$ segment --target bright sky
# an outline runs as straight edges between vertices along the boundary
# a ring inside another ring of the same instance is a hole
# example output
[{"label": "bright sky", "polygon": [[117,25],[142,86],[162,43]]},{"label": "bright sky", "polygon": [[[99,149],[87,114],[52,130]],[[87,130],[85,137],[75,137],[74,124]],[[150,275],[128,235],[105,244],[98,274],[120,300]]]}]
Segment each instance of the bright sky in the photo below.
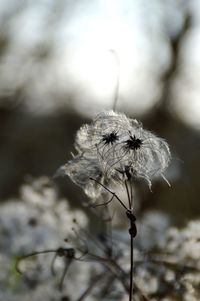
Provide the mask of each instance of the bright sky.
[{"label": "bright sky", "polygon": [[[158,102],[162,89],[160,78],[170,65],[171,53],[168,36],[175,36],[182,26],[184,9],[183,1],[137,0],[119,0],[67,1],[39,0],[35,2],[11,0],[7,1],[0,0],[0,26],[7,31],[11,39],[10,47],[0,65],[1,80],[0,85],[0,93],[7,93],[26,83],[26,104],[29,109],[41,112],[54,110],[58,103],[58,98],[62,107],[67,98],[62,97],[56,97],[56,95],[73,94],[73,104],[80,112],[91,115],[103,108],[112,108],[117,79],[119,76],[119,99],[118,108],[124,111],[132,111],[136,115],[146,112]],[[185,87],[180,77],[174,90],[181,97],[174,97],[173,105],[178,114],[191,123],[190,118],[185,116],[192,111],[191,107],[195,108],[195,114],[190,113],[196,123],[200,122],[199,96],[200,92],[198,86],[193,81],[192,85],[193,89],[188,88],[186,93],[181,94]],[[199,72],[200,51],[194,51],[192,56],[187,54],[193,46],[194,40],[190,40],[190,43],[186,41],[183,56],[183,60],[187,59],[186,75],[188,69],[191,69],[190,76],[194,71]],[[52,53],[46,61],[39,62],[32,54],[42,45],[47,45],[52,48]],[[199,34],[199,16],[195,8],[195,1],[191,1],[191,9],[194,13],[197,30],[193,35],[196,39]],[[15,7],[18,7],[18,14],[12,16],[10,12],[15,11]]]}]

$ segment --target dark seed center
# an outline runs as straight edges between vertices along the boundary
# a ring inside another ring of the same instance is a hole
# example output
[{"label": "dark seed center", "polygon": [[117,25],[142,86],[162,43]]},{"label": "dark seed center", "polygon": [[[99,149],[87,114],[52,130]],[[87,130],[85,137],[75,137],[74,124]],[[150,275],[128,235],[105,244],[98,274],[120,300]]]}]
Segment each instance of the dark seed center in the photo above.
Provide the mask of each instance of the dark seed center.
[{"label": "dark seed center", "polygon": [[109,134],[104,134],[102,140],[105,144],[112,144],[119,139],[119,138],[116,132],[113,132]]},{"label": "dark seed center", "polygon": [[140,148],[142,144],[142,140],[138,138],[135,137],[135,134],[134,136],[130,136],[130,140],[129,138],[126,142],[126,146],[127,148],[132,150],[136,150]]}]

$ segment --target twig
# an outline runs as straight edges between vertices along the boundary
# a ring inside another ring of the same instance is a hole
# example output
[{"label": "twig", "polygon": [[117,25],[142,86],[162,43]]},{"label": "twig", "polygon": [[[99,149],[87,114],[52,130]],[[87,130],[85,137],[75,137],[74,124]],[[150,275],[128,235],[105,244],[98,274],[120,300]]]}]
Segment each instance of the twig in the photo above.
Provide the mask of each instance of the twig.
[{"label": "twig", "polygon": [[111,53],[114,57],[116,62],[117,70],[117,76],[115,88],[114,98],[113,107],[114,112],[116,109],[117,103],[119,96],[119,92],[120,76],[120,63],[119,58],[117,52],[113,49],[110,50]]},{"label": "twig", "polygon": [[128,208],[126,206],[115,193],[116,192],[113,192],[108,188],[101,183],[97,180],[93,178],[90,178],[90,180],[92,180],[99,184],[101,186],[107,191],[113,195],[125,209],[128,210]]}]

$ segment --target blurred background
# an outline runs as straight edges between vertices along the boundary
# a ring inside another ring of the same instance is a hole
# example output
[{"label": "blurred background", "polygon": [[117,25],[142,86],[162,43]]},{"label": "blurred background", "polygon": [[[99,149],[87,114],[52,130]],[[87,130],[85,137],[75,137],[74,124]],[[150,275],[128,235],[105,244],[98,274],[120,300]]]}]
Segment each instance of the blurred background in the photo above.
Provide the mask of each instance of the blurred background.
[{"label": "blurred background", "polygon": [[[129,117],[136,118],[143,123],[144,127],[168,141],[172,154],[172,161],[166,173],[166,177],[171,184],[171,188],[161,179],[154,182],[151,193],[146,183],[137,182],[135,193],[137,201],[137,219],[150,225],[149,230],[140,228],[138,234],[142,251],[147,254],[148,249],[159,243],[165,236],[165,231],[169,229],[169,224],[181,226],[200,217],[199,197],[200,193],[200,20],[200,0],[91,0],[0,0],[0,267],[0,300],[13,301],[41,300],[60,301],[74,300],[74,293],[80,301],[83,288],[94,278],[95,265],[71,268],[66,286],[66,290],[58,296],[54,286],[48,282],[41,288],[40,267],[34,279],[22,278],[16,273],[15,264],[17,256],[38,250],[57,248],[69,233],[75,217],[83,227],[90,225],[93,229],[97,219],[95,215],[88,216],[88,208],[80,209],[86,198],[83,192],[66,177],[50,182],[57,169],[70,159],[76,132],[84,123],[88,123],[99,111],[112,109],[114,101],[117,95],[117,111],[126,113]],[[185,254],[183,264],[187,263],[193,250],[195,267],[199,258],[199,222],[192,222],[185,233],[172,230],[172,244],[176,250],[174,255]],[[128,237],[126,220],[123,215],[118,224],[118,242]],[[147,278],[141,273],[142,289],[147,285],[151,286],[152,274]],[[167,239],[163,249],[165,253],[172,246]],[[183,238],[186,248],[178,244]],[[52,264],[42,261],[47,268]],[[53,279],[48,268],[49,280]],[[180,291],[186,296],[185,292],[180,285]],[[103,269],[103,277],[108,272]],[[127,243],[123,247],[127,252]],[[192,244],[188,244],[190,237]]]},{"label": "blurred background", "polygon": [[[168,0],[134,0],[92,0],[40,0],[36,1],[20,0],[0,0],[0,198],[2,203],[19,194],[19,188],[27,176],[38,177],[45,175],[51,178],[59,166],[71,158],[75,133],[83,123],[89,122],[95,114],[104,109],[112,109],[118,78],[119,80],[117,110],[141,121],[145,127],[167,140],[172,152],[172,164],[165,175],[171,184],[171,189],[162,181],[154,182],[152,194],[144,184],[139,190],[140,208],[144,211],[150,208],[161,210],[170,215],[175,223],[181,223],[192,218],[200,216],[199,198],[200,192],[200,71],[200,1]],[[60,194],[65,197],[77,207],[85,195],[67,178],[55,181]]]}]

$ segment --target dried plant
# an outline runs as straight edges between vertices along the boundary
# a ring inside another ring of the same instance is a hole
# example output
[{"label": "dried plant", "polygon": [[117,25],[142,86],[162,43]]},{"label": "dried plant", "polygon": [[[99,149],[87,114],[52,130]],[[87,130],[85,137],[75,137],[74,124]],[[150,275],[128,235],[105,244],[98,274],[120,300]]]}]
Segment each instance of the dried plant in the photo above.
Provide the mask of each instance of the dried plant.
[{"label": "dried plant", "polygon": [[[129,232],[130,236],[130,272],[129,301],[133,299],[133,272],[134,268],[133,247],[133,241],[137,234],[136,219],[134,214],[133,191],[132,186],[135,178],[142,178],[146,180],[151,190],[152,179],[161,176],[168,182],[165,178],[163,173],[168,166],[171,158],[170,152],[167,142],[148,131],[143,129],[142,125],[137,120],[128,118],[123,114],[112,111],[99,113],[90,125],[84,125],[77,133],[75,141],[75,147],[78,153],[72,159],[58,170],[57,175],[67,175],[78,185],[82,187],[87,195],[93,199],[98,199],[103,189],[111,195],[111,199],[95,206],[108,205],[114,198],[119,202],[125,212],[130,224]],[[128,203],[118,197],[109,187],[112,183],[123,185],[126,190]]]},{"label": "dried plant", "polygon": [[84,125],[77,133],[75,141],[75,146],[78,153],[74,158],[59,169],[56,175],[66,174],[78,185],[82,187],[87,195],[92,198],[99,197],[100,191],[100,187],[95,182],[91,183],[90,178],[92,178],[107,186],[110,182],[119,182],[123,183],[127,180],[131,180],[135,178],[143,178],[148,182],[150,189],[152,179],[159,176],[164,177],[163,173],[168,166],[171,158],[170,152],[167,142],[148,131],[143,129],[142,125],[137,120],[128,118],[123,114],[109,111],[100,113],[93,121],[90,125]]}]

